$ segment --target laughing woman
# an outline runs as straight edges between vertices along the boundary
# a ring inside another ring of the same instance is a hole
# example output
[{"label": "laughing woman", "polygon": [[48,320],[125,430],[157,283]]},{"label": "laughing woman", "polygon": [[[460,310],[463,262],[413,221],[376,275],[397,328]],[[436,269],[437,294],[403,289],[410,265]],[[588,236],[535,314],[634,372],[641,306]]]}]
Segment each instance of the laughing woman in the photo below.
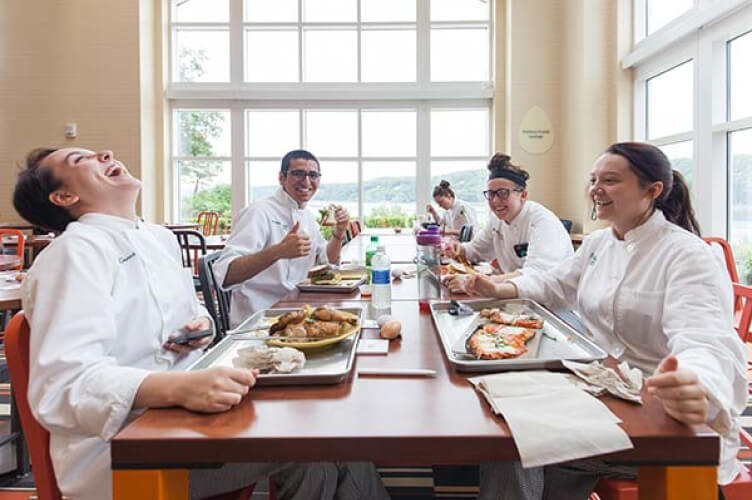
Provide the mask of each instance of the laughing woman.
[{"label": "laughing woman", "polygon": [[[473,278],[467,289],[476,294],[504,298],[522,297],[537,300],[552,308],[576,309],[594,340],[614,358],[626,360],[646,373],[648,391],[658,398],[667,414],[686,424],[707,424],[722,436],[718,480],[721,485],[731,482],[740,470],[735,458],[739,447],[739,415],[745,406],[747,393],[746,352],[733,327],[732,287],[727,273],[720,269],[709,246],[699,238],[699,229],[691,207],[688,189],[680,173],[673,171],[666,156],[654,146],[637,143],[614,143],[596,162],[590,176],[589,194],[598,218],[610,223],[612,227],[593,232],[574,256],[547,273],[532,272],[500,284],[485,277]],[[481,471],[482,499],[587,498],[601,477],[616,475],[633,476],[637,469],[617,468],[596,459],[540,468],[522,469],[518,463],[485,464]]]},{"label": "laughing woman", "polygon": [[[546,271],[574,254],[571,241],[563,225],[555,214],[542,205],[528,199],[527,182],[529,175],[526,171],[512,164],[508,155],[497,153],[491,159],[488,165],[489,175],[486,189],[483,193],[488,202],[489,209],[494,215],[484,229],[470,243],[462,244],[455,242],[449,252],[450,257],[463,256],[472,261],[496,259],[504,274],[494,280],[503,280],[520,274],[523,270],[534,269]],[[445,284],[456,293],[465,292],[466,276],[448,276]]]}]

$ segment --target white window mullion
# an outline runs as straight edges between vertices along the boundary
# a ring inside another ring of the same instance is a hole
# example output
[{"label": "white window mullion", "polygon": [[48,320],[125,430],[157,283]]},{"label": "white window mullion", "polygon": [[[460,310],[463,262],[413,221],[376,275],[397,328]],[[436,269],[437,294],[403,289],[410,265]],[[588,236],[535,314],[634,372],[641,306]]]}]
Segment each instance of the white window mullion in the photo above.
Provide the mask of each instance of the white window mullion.
[{"label": "white window mullion", "polygon": [[417,23],[416,32],[416,42],[417,60],[416,79],[419,87],[427,87],[430,82],[430,4],[429,0],[416,0],[416,19]]},{"label": "white window mullion", "polygon": [[248,204],[248,199],[249,173],[245,163],[245,111],[241,105],[235,105],[231,110],[231,153],[232,157],[231,166],[231,204],[233,219],[238,212]]},{"label": "white window mullion", "polygon": [[362,137],[362,108],[359,107],[357,111],[357,153],[358,157],[357,164],[358,173],[357,177],[358,189],[357,187],[358,197],[358,217],[361,221],[363,227],[365,227],[364,198],[363,175],[363,159],[362,161],[363,153],[362,146],[363,142]]},{"label": "white window mullion", "polygon": [[417,115],[416,119],[417,131],[417,139],[416,150],[417,154],[416,175],[416,214],[420,214],[425,212],[425,207],[429,202],[430,178],[431,180],[430,165],[430,106],[426,103],[422,103],[417,106]]},{"label": "white window mullion", "polygon": [[243,82],[245,78],[244,71],[244,54],[243,45],[244,37],[242,21],[243,17],[243,0],[232,0],[230,4],[230,82],[237,84]]}]

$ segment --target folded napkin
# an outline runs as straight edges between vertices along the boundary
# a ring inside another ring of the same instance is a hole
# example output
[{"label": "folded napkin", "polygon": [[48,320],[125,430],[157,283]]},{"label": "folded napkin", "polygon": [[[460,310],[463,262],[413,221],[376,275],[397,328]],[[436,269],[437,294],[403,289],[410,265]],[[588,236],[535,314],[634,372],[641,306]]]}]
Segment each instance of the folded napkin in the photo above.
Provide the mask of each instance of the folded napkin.
[{"label": "folded napkin", "polygon": [[626,360],[619,364],[616,370],[607,367],[597,361],[585,363],[563,360],[563,365],[581,379],[576,384],[588,393],[598,396],[607,392],[616,397],[637,403],[642,404],[641,391],[643,380],[642,372],[636,368],[630,368]]},{"label": "folded napkin", "polygon": [[532,467],[568,461],[633,448],[628,436],[618,424],[621,420],[600,401],[573,384],[566,374],[540,371],[502,373],[469,379],[477,390],[484,395],[496,414],[503,415],[509,427],[518,450],[523,467]]}]

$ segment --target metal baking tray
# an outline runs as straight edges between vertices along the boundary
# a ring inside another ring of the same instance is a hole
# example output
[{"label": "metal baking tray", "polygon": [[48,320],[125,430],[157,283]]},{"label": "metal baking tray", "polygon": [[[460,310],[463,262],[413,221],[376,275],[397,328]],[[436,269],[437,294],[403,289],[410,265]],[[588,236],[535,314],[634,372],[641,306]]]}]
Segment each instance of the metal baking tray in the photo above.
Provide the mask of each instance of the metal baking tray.
[{"label": "metal baking tray", "polygon": [[[440,337],[443,350],[450,363],[457,371],[470,372],[497,372],[513,370],[562,368],[564,359],[584,362],[603,359],[608,355],[603,350],[546,308],[533,300],[525,299],[500,300],[496,299],[462,301],[476,313],[465,316],[453,316],[448,313],[450,301],[431,302],[431,313]],[[497,360],[477,360],[466,354],[465,341],[475,330],[479,320],[480,309],[498,307],[511,313],[527,311],[537,315],[544,320],[543,332],[536,333],[539,343],[536,348],[533,340],[528,343],[529,353],[517,358]]]},{"label": "metal baking tray", "polygon": [[[353,370],[357,343],[361,331],[333,345],[310,349],[300,349],[305,353],[306,362],[303,368],[298,371],[287,374],[260,374],[255,385],[315,385],[336,384],[345,381]],[[264,340],[253,339],[253,334],[232,334],[231,330],[224,338],[189,368],[191,370],[203,369],[218,366],[233,366],[232,361],[238,349],[263,343]],[[270,326],[267,318],[298,310],[298,308],[287,308],[283,309],[269,309],[257,312],[237,327],[236,332],[257,328],[262,329]],[[343,307],[338,309],[352,313],[360,317],[362,326],[362,307]],[[265,334],[259,330],[259,335]]]}]

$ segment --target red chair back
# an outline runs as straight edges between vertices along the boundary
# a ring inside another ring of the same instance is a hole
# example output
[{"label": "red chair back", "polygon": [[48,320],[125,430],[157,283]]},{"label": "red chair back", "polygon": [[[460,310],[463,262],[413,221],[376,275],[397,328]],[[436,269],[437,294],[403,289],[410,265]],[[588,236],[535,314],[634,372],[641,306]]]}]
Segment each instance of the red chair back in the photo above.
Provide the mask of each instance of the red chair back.
[{"label": "red chair back", "polygon": [[350,221],[349,227],[352,237],[353,238],[355,238],[361,231],[362,233],[362,225],[361,221],[357,219],[354,219]]},{"label": "red chair back", "polygon": [[742,341],[746,343],[749,339],[750,335],[750,323],[752,323],[752,287],[737,283],[733,283],[735,303],[741,303],[741,315],[736,326],[737,332]]},{"label": "red chair back", "polygon": [[14,229],[0,229],[0,238],[7,236],[15,236],[17,240],[16,247],[16,254],[19,259],[19,265],[15,268],[18,270],[23,270],[24,259],[25,237],[24,233],[18,230]]},{"label": "red chair back", "polygon": [[33,415],[29,406],[28,395],[30,332],[29,325],[22,310],[12,318],[5,334],[5,349],[14,397],[32,462],[38,500],[62,500],[62,495],[57,484],[49,452],[49,434],[38,422]]},{"label": "red chair back", "polygon": [[218,234],[218,227],[220,215],[216,212],[211,212],[205,211],[199,213],[197,220],[200,229],[202,233],[206,236]]},{"label": "red chair back", "polygon": [[[711,237],[701,238],[712,247],[715,244],[719,245],[722,251],[727,270],[732,283],[739,283],[739,279],[735,261],[732,249],[728,242],[724,238]],[[741,308],[741,303],[738,298],[735,298],[734,307],[735,314],[739,312]]]}]

